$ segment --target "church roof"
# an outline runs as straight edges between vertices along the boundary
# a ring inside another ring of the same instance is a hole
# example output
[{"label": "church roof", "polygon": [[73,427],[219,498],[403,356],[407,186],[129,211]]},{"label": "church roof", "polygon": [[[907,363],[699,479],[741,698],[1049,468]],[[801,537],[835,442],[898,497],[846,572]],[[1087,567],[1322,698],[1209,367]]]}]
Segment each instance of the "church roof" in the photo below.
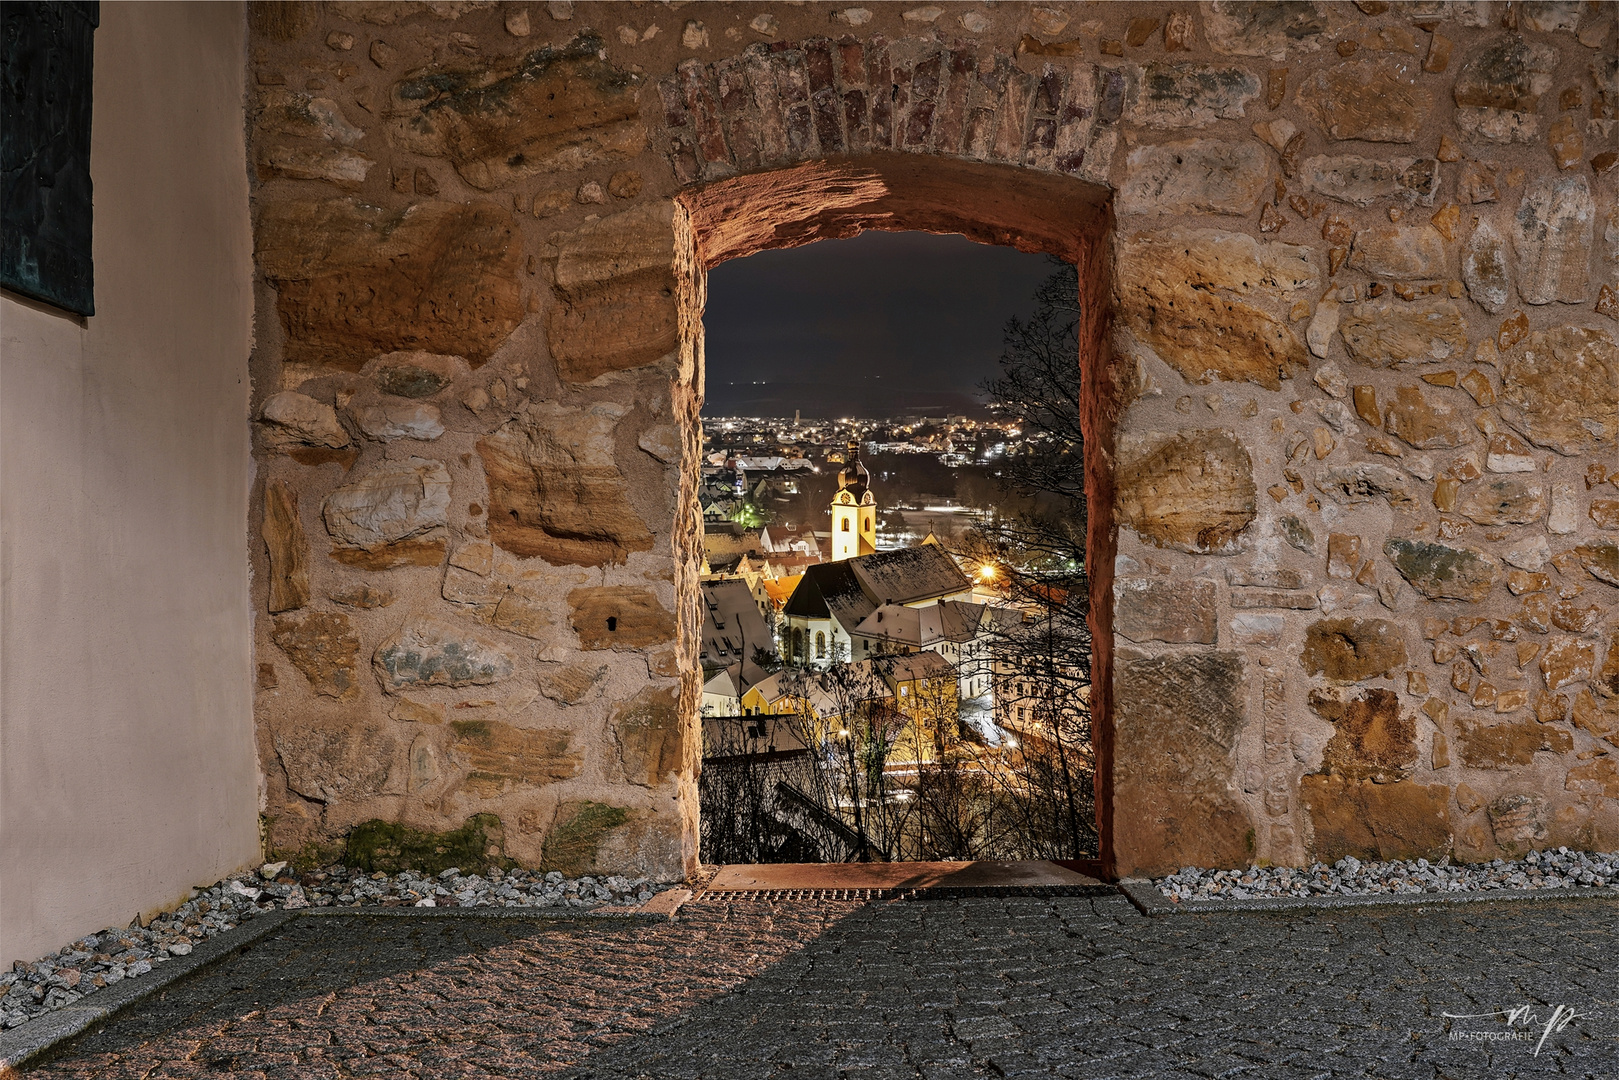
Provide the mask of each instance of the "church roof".
[{"label": "church roof", "polygon": [[800,584],[784,608],[784,615],[811,618],[834,618],[847,632],[855,629],[882,604],[904,605],[919,603],[970,590],[971,584],[948,553],[935,546],[905,548],[870,554],[836,562],[807,566]]},{"label": "church roof", "polygon": [[856,626],[877,606],[864,591],[853,567],[858,560],[852,559],[806,566],[800,583],[783,609],[785,615],[816,619],[832,617],[844,628]]},{"label": "church roof", "polygon": [[903,548],[871,554],[846,561],[853,566],[863,589],[876,603],[910,604],[971,590],[971,584],[950,555],[940,548],[931,545]]}]

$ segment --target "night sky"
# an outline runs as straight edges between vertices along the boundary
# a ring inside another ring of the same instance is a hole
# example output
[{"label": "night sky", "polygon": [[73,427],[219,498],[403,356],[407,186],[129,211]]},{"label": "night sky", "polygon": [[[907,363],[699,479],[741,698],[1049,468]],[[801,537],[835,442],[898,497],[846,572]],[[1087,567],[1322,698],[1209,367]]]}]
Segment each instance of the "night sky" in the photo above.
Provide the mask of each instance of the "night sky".
[{"label": "night sky", "polygon": [[974,243],[955,235],[868,232],[849,240],[829,240],[798,248],[765,252],[721,264],[710,272],[706,312],[706,415],[791,416],[796,408],[808,417],[883,417],[911,411],[981,413],[981,383],[996,372],[1006,319],[1028,317],[1036,288],[1055,268],[1045,256]]}]

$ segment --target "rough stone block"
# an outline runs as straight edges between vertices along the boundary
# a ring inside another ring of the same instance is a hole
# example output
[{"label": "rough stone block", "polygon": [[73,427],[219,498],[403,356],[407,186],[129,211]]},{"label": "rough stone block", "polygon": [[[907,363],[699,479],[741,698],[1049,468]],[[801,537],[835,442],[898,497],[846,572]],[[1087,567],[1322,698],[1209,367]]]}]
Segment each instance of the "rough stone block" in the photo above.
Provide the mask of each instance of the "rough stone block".
[{"label": "rough stone block", "polygon": [[1529,41],[1518,35],[1503,35],[1475,49],[1462,66],[1452,87],[1458,109],[1454,119],[1458,129],[1475,138],[1500,143],[1533,141],[1539,130],[1537,111],[1540,99],[1551,87],[1558,54],[1551,44]]},{"label": "rough stone block", "polygon": [[309,611],[299,615],[277,615],[270,637],[305,676],[317,694],[347,700],[354,698],[358,692],[356,676],[359,640],[348,617],[341,613]]},{"label": "rough stone block", "polygon": [[559,626],[555,590],[545,583],[516,583],[500,597],[490,618],[492,625],[527,638],[549,643],[559,631]]},{"label": "rough stone block", "polygon": [[1269,186],[1271,160],[1265,148],[1254,142],[1231,142],[1208,139],[1136,147],[1128,152],[1126,175],[1115,202],[1120,214],[1141,215],[1187,214],[1246,215],[1256,211]]},{"label": "rough stone block", "polygon": [[1600,796],[1609,799],[1619,799],[1619,762],[1610,757],[1603,757],[1582,766],[1576,766],[1568,770],[1564,785],[1566,790],[1589,796]]},{"label": "rough stone block", "polygon": [[1246,235],[1210,230],[1174,229],[1131,237],[1119,246],[1116,284],[1120,312],[1130,330],[1192,382],[1247,381],[1278,389],[1282,378],[1307,364],[1304,346],[1282,318],[1240,298],[1276,302],[1320,282],[1314,251],[1299,245],[1260,241]]},{"label": "rough stone block", "polygon": [[606,403],[580,408],[535,402],[476,445],[490,486],[490,534],[502,549],[522,557],[541,557],[553,564],[599,565],[624,562],[630,552],[650,549],[653,535],[629,501],[628,481],[616,465],[614,433],[627,408]]},{"label": "rough stone block", "polygon": [[491,203],[419,202],[398,213],[344,198],[322,202],[271,201],[260,211],[256,235],[258,269],[277,291],[277,309],[285,335],[284,360],[355,371],[378,354],[413,349],[463,356],[476,365],[485,361],[525,318],[519,276],[522,260],[521,238],[510,214]]},{"label": "rough stone block", "polygon": [[488,799],[514,786],[541,786],[577,776],[583,767],[583,758],[572,746],[572,732],[560,729],[527,729],[492,720],[451,721],[452,740],[449,745],[450,753],[467,772],[464,788],[476,796]]},{"label": "rough stone block", "polygon": [[1384,413],[1384,430],[1417,449],[1440,449],[1453,448],[1471,440],[1472,436],[1464,419],[1456,409],[1438,398],[1425,394],[1416,385],[1408,384],[1397,387],[1391,401],[1386,405]]},{"label": "rough stone block", "polygon": [[299,609],[307,604],[311,596],[308,575],[308,546],[298,512],[297,494],[281,480],[267,481],[264,489],[261,534],[266,546],[270,564],[268,610],[273,614]]},{"label": "rough stone block", "polygon": [[636,586],[599,586],[571,589],[567,596],[570,612],[570,624],[579,637],[581,647],[592,650],[605,649],[635,649],[666,643],[675,636],[675,619],[651,590]]},{"label": "rough stone block", "polygon": [[1518,793],[1499,796],[1488,804],[1487,813],[1495,842],[1508,857],[1520,857],[1532,849],[1543,846],[1548,834],[1548,808],[1543,797],[1533,794]]},{"label": "rough stone block", "polygon": [[678,707],[679,688],[646,688],[615,711],[610,722],[617,741],[619,760],[625,779],[638,785],[657,786],[672,772],[687,774],[693,763],[687,760],[692,752]]},{"label": "rough stone block", "polygon": [[294,391],[284,391],[270,396],[261,408],[259,419],[265,448],[271,450],[288,450],[298,447],[344,448],[350,444],[350,436],[342,426],[331,406]]},{"label": "rough stone block", "polygon": [[1572,553],[1579,563],[1590,575],[1598,580],[1619,588],[1619,545],[1611,542],[1600,542],[1577,546]]},{"label": "rough stone block", "polygon": [[1478,524],[1487,525],[1528,524],[1541,520],[1548,509],[1544,485],[1510,477],[1495,477],[1468,485],[1457,505],[1457,512]]},{"label": "rough stone block", "polygon": [[257,170],[260,180],[282,178],[300,180],[321,180],[349,190],[361,188],[375,161],[354,150],[344,147],[280,146],[265,146],[259,151]]},{"label": "rough stone block", "polygon": [[1336,691],[1312,691],[1309,700],[1311,708],[1334,725],[1335,733],[1326,745],[1322,762],[1322,771],[1354,779],[1388,783],[1407,778],[1418,757],[1415,717],[1402,711],[1398,695],[1389,690],[1374,687],[1353,698]]},{"label": "rough stone block", "polygon": [[1518,292],[1529,305],[1556,302],[1584,304],[1589,295],[1591,257],[1595,223],[1595,202],[1588,182],[1582,174],[1558,177],[1544,177],[1529,185],[1514,221],[1513,241],[1518,261]]},{"label": "rough stone block", "polygon": [[1118,578],[1115,583],[1114,630],[1133,641],[1158,641],[1174,643],[1216,644],[1216,582],[1206,579],[1184,581],[1138,578]]},{"label": "rough stone block", "polygon": [[494,684],[510,677],[515,671],[515,657],[497,641],[450,620],[433,617],[418,617],[412,619],[378,645],[372,661],[373,668],[384,690],[392,694],[415,687],[432,686],[457,687]]},{"label": "rough stone block", "polygon": [[1298,610],[1311,610],[1317,607],[1318,601],[1315,595],[1307,591],[1297,591],[1262,589],[1233,590],[1230,599],[1231,607],[1235,610],[1266,608]]},{"label": "rough stone block", "polygon": [[1562,687],[1590,679],[1596,670],[1596,643],[1573,637],[1556,636],[1550,639],[1538,665],[1549,691],[1554,692]]},{"label": "rough stone block", "polygon": [[449,159],[464,181],[481,190],[492,190],[538,174],[572,171],[633,157],[646,148],[647,134],[639,119],[639,97],[631,75],[605,62],[601,38],[587,32],[560,46],[547,45],[505,63],[444,66],[418,73],[393,86],[392,119],[388,131],[390,143],[406,152]]},{"label": "rough stone block", "polygon": [[446,525],[451,485],[448,469],[439,461],[412,457],[402,462],[387,463],[331,493],[323,503],[322,516],[328,532],[338,544],[330,553],[335,560],[367,569],[381,569],[401,565],[438,565],[447,550]]},{"label": "rough stone block", "polygon": [[1294,99],[1312,115],[1333,139],[1393,143],[1413,143],[1433,108],[1433,93],[1419,82],[1419,64],[1408,60],[1380,59],[1348,61],[1313,73],[1302,82]]},{"label": "rough stone block", "polygon": [[1243,612],[1232,616],[1229,625],[1232,644],[1273,648],[1280,645],[1285,625],[1285,617],[1280,614],[1264,614]]},{"label": "rough stone block", "polygon": [[608,669],[607,665],[591,661],[570,664],[556,665],[555,669],[541,675],[539,691],[547,697],[561,704],[573,705],[582,702],[598,685]]},{"label": "rough stone block", "polygon": [[269,739],[274,751],[274,760],[285,776],[288,789],[305,799],[330,804],[351,806],[381,794],[404,794],[400,765],[401,741],[386,722],[367,718],[299,716],[296,721],[280,720],[270,726]]},{"label": "rough stone block", "polygon": [[1205,653],[1196,655],[1124,661],[1116,669],[1116,846],[1124,872],[1160,873],[1194,862],[1231,866],[1244,864],[1253,857],[1254,838],[1249,814],[1234,797],[1232,753],[1243,724],[1243,661],[1237,653]]},{"label": "rough stone block", "polygon": [[1338,201],[1364,207],[1386,199],[1398,199],[1409,204],[1431,205],[1438,186],[1437,160],[1432,158],[1369,158],[1352,155],[1317,155],[1300,162],[1299,177],[1310,190]]},{"label": "rough stone block", "polygon": [[1170,62],[1154,62],[1146,65],[1143,74],[1139,101],[1133,115],[1135,122],[1150,128],[1203,128],[1225,119],[1242,119],[1248,104],[1261,94],[1260,80],[1253,72],[1244,68]]},{"label": "rough stone block", "polygon": [[1462,762],[1469,767],[1478,769],[1509,770],[1532,764],[1535,752],[1568,753],[1573,747],[1572,735],[1560,726],[1531,722],[1488,725],[1463,720],[1457,727],[1457,742]]},{"label": "rough stone block", "polygon": [[1619,348],[1607,331],[1563,325],[1548,331],[1533,331],[1500,354],[1502,414],[1533,444],[1565,454],[1581,454],[1611,447],[1619,436]]},{"label": "rough stone block", "polygon": [[351,406],[350,411],[356,423],[368,437],[381,441],[408,438],[424,441],[433,441],[444,433],[441,411],[433,405],[417,402],[370,401],[363,404]]},{"label": "rough stone block", "polygon": [[1255,2],[1248,0],[1214,0],[1203,8],[1205,34],[1212,50],[1221,54],[1259,57],[1280,60],[1286,57],[1289,47],[1309,47],[1329,27],[1324,7],[1307,0],[1289,0],[1279,3]]},{"label": "rough stone block", "polygon": [[1465,547],[1453,547],[1428,541],[1393,537],[1384,544],[1384,551],[1404,578],[1430,599],[1480,601],[1487,595],[1500,574],[1500,564],[1494,557],[1481,550]]},{"label": "rough stone block", "polygon": [[1410,226],[1390,225],[1358,229],[1347,265],[1374,277],[1398,279],[1429,279],[1449,276],[1448,263],[1444,239],[1439,230],[1431,225]]},{"label": "rough stone block", "polygon": [[1391,673],[1404,665],[1408,657],[1404,632],[1397,623],[1375,618],[1338,618],[1318,621],[1307,628],[1301,660],[1306,671],[1311,674],[1321,674],[1334,681],[1356,682]]},{"label": "rough stone block", "polygon": [[1382,784],[1336,776],[1308,775],[1301,779],[1300,799],[1311,819],[1314,834],[1310,852],[1316,860],[1329,864],[1349,855],[1367,861],[1444,857],[1454,843],[1448,813],[1449,791],[1445,784],[1421,785],[1411,781]]},{"label": "rough stone block", "polygon": [[1402,507],[1411,503],[1412,497],[1408,479],[1401,470],[1382,464],[1362,462],[1351,465],[1330,467],[1319,470],[1315,478],[1315,488],[1334,501],[1347,505],[1357,505],[1381,499],[1394,507]]},{"label": "rough stone block", "polygon": [[1256,514],[1256,492],[1249,453],[1230,431],[1209,430],[1127,440],[1120,448],[1116,485],[1117,520],[1152,543],[1194,553],[1227,553],[1234,551]]},{"label": "rough stone block", "polygon": [[632,812],[624,808],[587,800],[567,800],[558,805],[554,820],[544,842],[542,869],[577,876],[598,870],[600,850],[610,837],[631,821]]},{"label": "rough stone block", "polygon": [[676,209],[671,202],[650,203],[592,222],[556,239],[555,279],[561,302],[547,313],[547,336],[560,375],[569,382],[588,382],[604,374],[651,363],[676,350],[679,340],[675,269],[678,252]]},{"label": "rough stone block", "polygon": [[1245,568],[1237,567],[1226,570],[1226,580],[1232,587],[1244,587],[1274,589],[1299,589],[1309,584],[1309,575],[1293,569],[1285,568]]}]

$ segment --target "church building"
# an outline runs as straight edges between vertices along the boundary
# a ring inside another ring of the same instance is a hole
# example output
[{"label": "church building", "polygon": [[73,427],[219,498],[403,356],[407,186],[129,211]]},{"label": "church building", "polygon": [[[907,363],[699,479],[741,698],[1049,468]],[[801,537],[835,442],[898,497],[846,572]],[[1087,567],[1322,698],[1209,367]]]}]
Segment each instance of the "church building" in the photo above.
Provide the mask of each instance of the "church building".
[{"label": "church building", "polygon": [[875,499],[870,487],[870,475],[860,460],[859,442],[851,441],[845,465],[838,475],[839,489],[832,499],[832,525],[831,558],[834,562],[875,553],[875,528],[876,512]]}]

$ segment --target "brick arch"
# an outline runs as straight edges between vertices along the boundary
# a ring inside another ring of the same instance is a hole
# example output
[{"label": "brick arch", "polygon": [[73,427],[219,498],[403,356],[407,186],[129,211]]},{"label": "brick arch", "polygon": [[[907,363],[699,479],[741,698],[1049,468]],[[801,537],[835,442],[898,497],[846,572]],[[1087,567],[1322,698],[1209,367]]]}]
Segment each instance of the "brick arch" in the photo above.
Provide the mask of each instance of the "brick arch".
[{"label": "brick arch", "polygon": [[[1091,870],[1112,876],[1115,864],[1112,834],[1112,572],[1117,536],[1113,521],[1113,431],[1118,399],[1109,363],[1111,191],[1098,184],[1050,170],[922,152],[883,151],[819,158],[692,184],[676,196],[677,265],[682,267],[680,352],[700,389],[703,377],[701,317],[708,269],[722,262],[766,250],[799,246],[824,239],[851,237],[869,229],[960,234],[977,242],[1051,254],[1075,265],[1079,273],[1081,309],[1078,355],[1085,384],[1086,490],[1090,506],[1088,548],[1091,573],[1090,621],[1093,634],[1093,695],[1099,858]],[[688,436],[682,489],[696,490],[700,439]],[[694,396],[687,405],[694,430],[702,398]],[[686,716],[695,729],[697,712],[694,698]],[[696,521],[688,529],[696,559]],[[688,606],[696,612],[695,589]]]},{"label": "brick arch", "polygon": [[1015,62],[1008,52],[994,45],[909,38],[898,42],[873,34],[753,45],[739,55],[708,64],[690,58],[659,83],[667,150],[677,181],[684,185],[816,158],[884,150],[952,156],[985,163],[1013,164],[1104,183],[1127,93],[1125,70],[1056,57],[1037,64]]}]

